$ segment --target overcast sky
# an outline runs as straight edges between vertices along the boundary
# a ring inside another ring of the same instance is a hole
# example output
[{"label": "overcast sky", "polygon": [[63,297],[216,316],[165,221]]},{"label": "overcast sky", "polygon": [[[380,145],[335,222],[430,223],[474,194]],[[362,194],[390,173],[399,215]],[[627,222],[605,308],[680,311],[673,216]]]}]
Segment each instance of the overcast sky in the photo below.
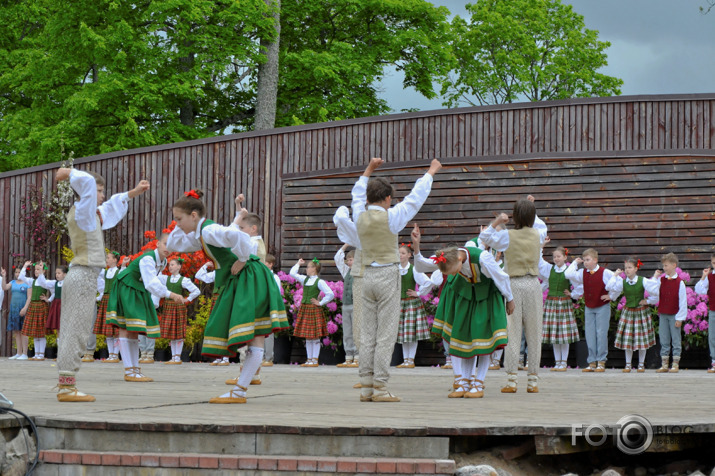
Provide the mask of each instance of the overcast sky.
[{"label": "overcast sky", "polygon": [[[572,5],[575,11],[583,16],[587,28],[599,31],[599,40],[611,42],[611,46],[606,51],[608,58],[608,66],[602,69],[602,73],[621,78],[624,82],[622,89],[622,95],[696,93],[715,92],[715,9],[707,15],[700,14],[699,7],[707,4],[705,0],[561,0]],[[381,97],[385,98],[396,113],[407,107],[423,110],[442,109],[442,99],[428,100],[411,89],[402,90],[402,75],[393,71],[383,80]],[[433,4],[447,7],[451,12],[464,18],[469,17],[464,7],[469,2],[462,0],[432,0]]]}]

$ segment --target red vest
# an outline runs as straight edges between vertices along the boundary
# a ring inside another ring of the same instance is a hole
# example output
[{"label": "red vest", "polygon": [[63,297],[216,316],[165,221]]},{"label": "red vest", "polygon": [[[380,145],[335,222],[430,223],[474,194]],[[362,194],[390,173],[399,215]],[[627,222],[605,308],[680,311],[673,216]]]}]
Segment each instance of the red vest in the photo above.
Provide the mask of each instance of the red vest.
[{"label": "red vest", "polygon": [[707,293],[709,300],[709,310],[715,312],[715,270],[711,270],[711,271],[708,275],[708,293]]},{"label": "red vest", "polygon": [[679,309],[679,292],[681,279],[677,277],[674,279],[669,279],[664,274],[661,278],[660,289],[660,294],[659,311],[661,314],[674,315],[678,313]]},{"label": "red vest", "polygon": [[583,272],[584,296],[586,307],[591,308],[599,308],[610,301],[602,301],[600,296],[607,294],[606,288],[603,282],[603,275],[605,268],[601,267],[592,274],[592,273],[584,268]]}]

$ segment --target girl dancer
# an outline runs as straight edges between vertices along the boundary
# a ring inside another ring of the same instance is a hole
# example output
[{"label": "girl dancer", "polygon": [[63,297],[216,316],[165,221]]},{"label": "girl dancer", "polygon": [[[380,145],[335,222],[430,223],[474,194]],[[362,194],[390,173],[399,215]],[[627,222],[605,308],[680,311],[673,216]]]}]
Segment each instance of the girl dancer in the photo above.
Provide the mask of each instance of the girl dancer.
[{"label": "girl dancer", "polygon": [[[401,311],[398,331],[397,342],[402,344],[403,358],[403,363],[396,367],[401,368],[415,368],[414,359],[417,351],[418,341],[428,339],[430,332],[424,307],[419,296],[428,291],[431,286],[430,279],[426,274],[415,271],[413,265],[409,262],[411,255],[411,251],[408,245],[403,244],[398,248],[400,261],[399,268],[401,279]],[[420,287],[420,293],[416,291],[416,286]]]},{"label": "girl dancer", "polygon": [[119,354],[118,328],[107,323],[106,320],[107,307],[114,283],[119,272],[123,271],[124,265],[121,270],[117,267],[120,255],[117,251],[111,251],[106,254],[106,268],[102,270],[98,278],[98,313],[94,328],[93,333],[97,335],[104,335],[107,346],[108,354],[108,358],[103,361],[106,363],[119,363]]},{"label": "girl dancer", "polygon": [[[9,359],[12,360],[27,360],[28,339],[21,332],[23,327],[25,316],[31,300],[30,285],[28,278],[26,276],[26,268],[32,264],[28,261],[20,268],[14,268],[14,279],[3,285],[5,291],[11,291],[11,298],[8,319],[7,331],[11,332],[15,340],[16,348],[16,354]],[[4,273],[3,278],[6,278]]]},{"label": "girl dancer", "polygon": [[[31,294],[31,300],[23,323],[22,334],[28,337],[32,337],[34,342],[35,355],[31,360],[45,360],[44,355],[46,344],[46,338],[47,330],[45,326],[46,324],[49,311],[49,304],[43,297],[49,295],[45,289],[39,285],[38,279],[30,280]],[[34,270],[36,278],[43,276],[47,266],[42,262],[34,263]]]},{"label": "girl dancer", "polygon": [[[182,363],[181,358],[187,323],[187,312],[185,304],[180,304],[170,300],[164,300],[162,307],[161,322],[161,337],[169,339],[172,353],[172,359],[164,363],[176,365]],[[184,260],[180,258],[171,258],[168,266],[171,277],[164,274],[159,275],[159,279],[167,288],[170,292],[181,295],[185,289],[190,293],[187,299],[188,303],[194,300],[200,295],[200,290],[192,283],[190,279],[181,276],[180,272]]]}]

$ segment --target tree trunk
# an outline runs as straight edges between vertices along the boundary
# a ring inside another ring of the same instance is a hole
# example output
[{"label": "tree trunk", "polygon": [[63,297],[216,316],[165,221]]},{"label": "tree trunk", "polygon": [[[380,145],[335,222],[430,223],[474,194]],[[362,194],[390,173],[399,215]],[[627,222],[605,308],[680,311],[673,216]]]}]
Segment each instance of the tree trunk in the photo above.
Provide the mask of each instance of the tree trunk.
[{"label": "tree trunk", "polygon": [[276,31],[276,38],[271,42],[261,39],[261,52],[266,55],[267,61],[260,65],[258,73],[257,84],[257,89],[256,112],[254,126],[254,130],[260,130],[269,129],[275,127],[278,79],[280,27],[280,0],[265,0],[266,4],[273,9],[274,26]]}]

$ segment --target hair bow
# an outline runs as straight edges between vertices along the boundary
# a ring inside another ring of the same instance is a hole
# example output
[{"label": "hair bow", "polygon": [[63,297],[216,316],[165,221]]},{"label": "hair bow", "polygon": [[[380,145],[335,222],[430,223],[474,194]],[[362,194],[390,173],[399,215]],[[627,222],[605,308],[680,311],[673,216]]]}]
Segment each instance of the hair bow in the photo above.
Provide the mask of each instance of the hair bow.
[{"label": "hair bow", "polygon": [[315,264],[319,265],[320,263],[320,262],[317,257],[316,257],[312,259],[312,262]]},{"label": "hair bow", "polygon": [[438,256],[430,257],[436,265],[437,264],[442,263],[446,263],[447,261],[446,257],[444,256],[444,252],[443,252]]},{"label": "hair bow", "polygon": [[568,248],[564,247],[564,252],[565,256],[568,256],[569,252]]},{"label": "hair bow", "polygon": [[[47,270],[48,269],[46,264],[43,263],[43,270]],[[32,265],[33,267],[38,265],[39,264],[41,263],[32,263]]]},{"label": "hair bow", "polygon": [[175,260],[181,264],[183,264],[185,261],[185,259],[183,258],[174,258]]},{"label": "hair bow", "polygon": [[637,268],[639,269],[643,264],[639,258],[637,261]]},{"label": "hair bow", "polygon": [[411,243],[401,243],[400,246],[401,247],[411,248]]},{"label": "hair bow", "polygon": [[199,195],[197,194],[195,190],[192,189],[191,191],[185,192],[184,193],[185,196],[197,199],[200,199]]},{"label": "hair bow", "polygon": [[119,260],[121,256],[119,252],[115,251],[111,251],[110,253],[115,256],[116,259]]}]

